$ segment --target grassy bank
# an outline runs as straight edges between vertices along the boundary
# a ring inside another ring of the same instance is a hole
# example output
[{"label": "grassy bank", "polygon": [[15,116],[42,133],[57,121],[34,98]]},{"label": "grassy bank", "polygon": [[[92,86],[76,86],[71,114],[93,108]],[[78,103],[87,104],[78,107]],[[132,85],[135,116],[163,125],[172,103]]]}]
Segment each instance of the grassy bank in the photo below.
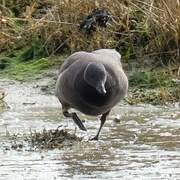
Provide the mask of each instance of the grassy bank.
[{"label": "grassy bank", "polygon": [[4,56],[0,57],[0,69],[1,69],[0,73],[0,77],[14,79],[20,81],[25,81],[37,78],[37,76],[42,74],[48,70],[53,69],[58,69],[65,58],[65,55],[61,55],[56,57],[41,57],[33,59],[27,59],[29,60],[24,59],[26,58],[25,54],[27,53],[26,48],[24,50],[18,51],[13,55],[15,57],[8,57]]},{"label": "grassy bank", "polygon": [[178,78],[177,74],[172,71],[164,69],[164,70],[145,71],[145,70],[138,72],[131,73],[131,75],[129,75],[129,81],[130,87],[128,96],[126,99],[127,102],[132,105],[134,104],[145,103],[156,105],[167,105],[171,103],[180,102],[180,82]]},{"label": "grassy bank", "polygon": [[[180,4],[179,0],[159,0],[158,2],[154,1],[128,0],[119,1],[119,0],[112,1],[108,0],[85,1],[75,0],[64,0],[60,1],[46,0],[40,1],[36,0],[32,1],[18,0],[0,0],[0,21],[1,25],[0,40],[0,52],[12,53],[13,50],[24,48],[26,46],[33,54],[31,58],[49,56],[53,54],[60,54],[63,52],[70,53],[79,50],[93,50],[99,48],[116,48],[122,55],[124,61],[128,63],[135,62],[140,66],[150,65],[154,67],[165,65],[175,66],[179,64],[180,34]],[[110,17],[106,28],[100,27],[97,25],[96,29],[91,34],[81,31],[79,26],[94,9],[104,9],[108,11]]]}]

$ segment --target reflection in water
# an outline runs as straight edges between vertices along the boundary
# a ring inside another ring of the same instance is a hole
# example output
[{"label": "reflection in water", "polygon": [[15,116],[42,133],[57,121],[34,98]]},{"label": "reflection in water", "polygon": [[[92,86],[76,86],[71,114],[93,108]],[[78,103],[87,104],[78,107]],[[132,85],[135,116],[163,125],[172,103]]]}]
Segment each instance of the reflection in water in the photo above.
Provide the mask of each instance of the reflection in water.
[{"label": "reflection in water", "polygon": [[[20,110],[9,110],[0,114],[0,178],[7,179],[73,179],[87,179],[91,178],[98,179],[117,179],[121,178],[128,179],[179,179],[180,175],[180,113],[178,108],[170,108],[147,106],[138,106],[130,106],[116,107],[103,128],[102,133],[98,142],[89,142],[85,141],[74,145],[71,147],[66,147],[62,150],[44,151],[35,151],[37,152],[22,150],[24,151],[6,150],[8,143],[4,137],[7,132],[5,126],[10,133],[19,133],[29,132],[29,129],[41,130],[44,128],[55,128],[62,123],[74,130],[74,126],[72,122],[65,119],[60,114],[58,108],[54,107],[48,108],[49,107],[35,108],[26,108],[24,111]],[[88,129],[88,134],[95,134],[100,123],[91,118],[81,115],[81,117],[87,119],[85,124]],[[120,121],[114,121],[114,114],[121,114]],[[78,135],[81,135],[80,130]]]}]

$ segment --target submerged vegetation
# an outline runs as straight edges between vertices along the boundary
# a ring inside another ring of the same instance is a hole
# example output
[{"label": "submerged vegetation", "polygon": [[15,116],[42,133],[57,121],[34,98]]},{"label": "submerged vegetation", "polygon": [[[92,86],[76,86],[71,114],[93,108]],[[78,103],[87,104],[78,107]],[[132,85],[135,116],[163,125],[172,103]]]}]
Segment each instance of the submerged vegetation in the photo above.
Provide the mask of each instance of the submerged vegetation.
[{"label": "submerged vegetation", "polygon": [[65,130],[64,129],[60,130],[59,129],[53,130],[47,130],[45,129],[41,132],[39,132],[31,133],[31,136],[28,141],[29,141],[29,145],[30,143],[32,147],[35,147],[41,149],[56,149],[54,148],[60,149],[65,146],[73,146],[71,145],[75,142],[79,142],[83,139],[78,137],[74,134],[72,134]]},{"label": "submerged vegetation", "polygon": [[10,150],[12,149],[20,151],[24,150],[27,151],[46,150],[58,149],[62,149],[64,147],[70,147],[75,143],[83,141],[81,140],[83,139],[73,134],[64,129],[57,129],[51,130],[43,129],[42,131],[38,132],[36,132],[36,131],[24,134],[10,134],[7,130],[6,136],[7,140],[9,143],[9,145],[1,146],[6,150]]}]

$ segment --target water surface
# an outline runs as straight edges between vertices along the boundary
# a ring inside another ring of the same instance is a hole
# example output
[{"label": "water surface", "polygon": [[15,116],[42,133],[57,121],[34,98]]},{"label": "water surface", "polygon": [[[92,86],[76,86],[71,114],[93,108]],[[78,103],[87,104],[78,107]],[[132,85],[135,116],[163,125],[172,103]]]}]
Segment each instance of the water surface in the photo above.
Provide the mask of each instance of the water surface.
[{"label": "water surface", "polygon": [[[32,130],[40,131],[44,128],[49,129],[55,129],[57,126],[62,125],[73,133],[75,128],[73,122],[64,118],[61,113],[59,103],[54,96],[47,96],[40,92],[37,96],[38,89],[34,88],[31,89],[28,85],[19,84],[17,89],[12,82],[12,86],[8,85],[8,92],[9,96],[6,97],[6,101],[10,107],[0,112],[0,179],[12,180],[13,179],[30,179],[28,180],[44,179],[111,179],[180,179],[180,114],[179,107],[166,107],[146,105],[131,106],[120,104],[114,108],[103,129],[99,141],[87,142],[88,137],[95,135],[99,126],[99,122],[97,118],[87,117],[81,114],[81,118],[86,120],[85,125],[88,130],[87,134],[77,129],[77,136],[83,136],[85,140],[75,144],[71,147],[65,147],[60,150],[48,150],[30,151],[26,148],[19,150],[8,149],[11,143],[8,139],[9,133],[28,133]],[[30,93],[25,93],[27,91]]]}]

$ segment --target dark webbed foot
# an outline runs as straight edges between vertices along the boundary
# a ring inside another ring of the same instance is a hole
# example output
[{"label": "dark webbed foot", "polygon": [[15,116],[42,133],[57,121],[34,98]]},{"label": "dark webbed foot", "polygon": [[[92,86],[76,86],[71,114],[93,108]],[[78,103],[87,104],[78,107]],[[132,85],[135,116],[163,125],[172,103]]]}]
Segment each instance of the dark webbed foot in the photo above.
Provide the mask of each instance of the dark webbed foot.
[{"label": "dark webbed foot", "polygon": [[66,117],[71,117],[75,123],[81,130],[86,131],[87,131],[87,130],[80,119],[77,115],[76,113],[70,113],[67,111],[63,111],[63,115]]},{"label": "dark webbed foot", "polygon": [[95,137],[88,139],[91,141],[98,141],[99,137],[98,139],[98,136],[93,136]]}]

